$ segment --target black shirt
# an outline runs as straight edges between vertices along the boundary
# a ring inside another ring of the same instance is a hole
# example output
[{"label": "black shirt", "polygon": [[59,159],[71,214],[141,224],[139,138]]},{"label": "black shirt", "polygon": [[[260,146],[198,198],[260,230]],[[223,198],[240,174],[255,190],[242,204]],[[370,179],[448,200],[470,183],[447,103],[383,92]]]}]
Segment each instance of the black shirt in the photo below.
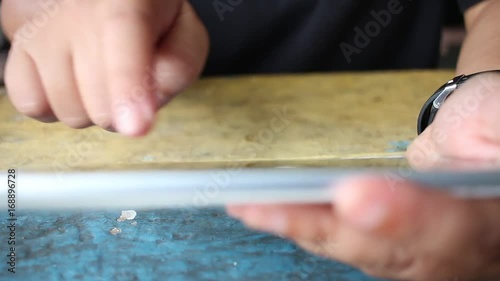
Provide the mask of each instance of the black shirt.
[{"label": "black shirt", "polygon": [[[410,69],[435,67],[438,61],[443,9],[442,1],[435,0],[247,0],[189,0],[192,4],[207,28],[211,39],[211,49],[204,75],[221,75],[257,73],[315,72],[328,71]],[[459,0],[460,7],[464,10],[482,0]]]}]

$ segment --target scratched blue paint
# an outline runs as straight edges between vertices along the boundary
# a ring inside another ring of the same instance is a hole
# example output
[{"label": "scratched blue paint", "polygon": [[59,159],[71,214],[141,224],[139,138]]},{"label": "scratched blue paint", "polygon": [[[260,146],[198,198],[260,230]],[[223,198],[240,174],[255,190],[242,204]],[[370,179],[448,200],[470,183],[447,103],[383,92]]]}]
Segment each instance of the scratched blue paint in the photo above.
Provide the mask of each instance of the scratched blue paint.
[{"label": "scratched blue paint", "polygon": [[[281,238],[248,230],[239,222],[226,216],[222,209],[205,209],[203,210],[164,210],[139,212],[135,220],[138,224],[133,226],[132,221],[116,222],[120,212],[96,212],[18,213],[17,230],[16,234],[17,266],[15,276],[6,271],[6,262],[1,260],[2,268],[0,280],[173,280],[308,280],[369,281],[375,280],[348,266],[308,254],[289,242]],[[1,237],[7,237],[7,218],[5,214],[0,214]],[[3,253],[9,251],[3,238],[0,247],[0,256],[6,259]],[[114,227],[122,228],[122,232],[114,237],[108,231]]]},{"label": "scratched blue paint", "polygon": [[386,150],[386,152],[406,152],[406,151],[411,143],[413,142],[408,140],[407,140],[404,140],[400,141],[393,141],[389,142],[389,149]]}]

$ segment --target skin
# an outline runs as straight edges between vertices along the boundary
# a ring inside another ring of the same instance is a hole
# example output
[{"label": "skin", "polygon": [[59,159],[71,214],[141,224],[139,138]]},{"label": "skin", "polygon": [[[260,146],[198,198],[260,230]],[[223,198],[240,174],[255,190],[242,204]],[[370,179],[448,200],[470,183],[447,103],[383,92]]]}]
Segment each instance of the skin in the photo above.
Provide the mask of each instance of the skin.
[{"label": "skin", "polygon": [[12,103],[21,112],[28,116],[44,122],[60,121],[73,128],[84,128],[95,124],[103,128],[114,130],[126,136],[141,136],[146,134],[153,124],[156,111],[163,105],[197,79],[204,66],[208,52],[208,34],[187,0],[139,0],[129,1],[111,0],[103,1],[93,0],[85,1],[61,0],[52,2],[57,3],[58,9],[43,25],[36,29],[34,36],[26,35],[26,27],[30,24],[37,23],[35,15],[43,13],[44,9],[37,1],[23,0],[5,0],[2,4],[2,23],[6,34],[13,42],[13,47],[9,55],[6,67],[6,86]]},{"label": "skin", "polygon": [[[227,208],[229,214],[243,221],[248,227],[286,237],[311,252],[352,265],[373,276],[401,280],[431,281],[500,280],[500,200],[465,200],[419,186],[404,179],[404,175],[388,179],[384,177],[352,178],[338,185],[332,196],[332,205],[289,205],[231,206]],[[485,74],[472,79],[456,91],[444,104],[433,123],[412,143],[407,152],[408,162],[417,170],[453,169],[457,170],[500,169],[500,110],[500,74]],[[500,69],[500,37],[496,28],[500,25],[500,1],[490,0],[473,7],[465,14],[468,33],[457,68],[457,74],[468,74],[491,69]]]},{"label": "skin", "polygon": [[[228,207],[229,214],[243,221],[248,227],[286,237],[311,252],[352,265],[373,276],[401,280],[434,281],[477,280],[499,280],[500,270],[500,200],[464,200],[405,181],[403,174],[389,177],[352,178],[338,185],[336,190],[332,192],[332,205],[292,205],[232,206]],[[443,118],[436,118],[433,124],[410,148],[407,156],[412,165],[418,170],[450,168],[456,169],[491,168],[499,166],[500,144],[500,130],[484,130],[489,127],[493,129],[500,114],[497,106],[500,102],[500,75],[490,75],[490,77],[479,77],[472,79],[453,95],[439,114],[450,112],[456,115],[454,107],[464,104],[476,89],[481,89],[479,97],[485,95],[477,108],[468,112],[470,116],[450,123]],[[480,84],[483,78],[485,83],[494,79],[496,85],[491,92]]]},{"label": "skin", "polygon": [[[74,128],[82,128],[95,124],[131,137],[145,135],[152,126],[155,112],[172,97],[196,80],[205,63],[209,45],[207,33],[187,1],[136,0],[132,1],[108,0],[70,1],[28,40],[22,40],[22,29],[41,8],[33,0],[4,0],[2,10],[3,28],[14,43],[7,65],[6,83],[11,101],[20,112],[44,122],[60,121]],[[467,280],[498,280],[500,275],[500,200],[465,200],[427,189],[404,180],[404,175],[391,179],[374,177],[349,179],[338,185],[332,195],[332,205],[288,205],[228,206],[228,213],[241,220],[251,228],[287,237],[311,252],[353,265],[372,275],[392,279],[424,281]],[[498,168],[500,164],[500,132],[498,123],[500,112],[500,74],[490,74],[471,79],[448,99],[432,124],[410,147],[407,154],[410,164],[417,170]],[[467,74],[490,69],[500,69],[500,37],[497,30],[500,25],[500,0],[488,0],[469,9],[465,16],[468,33],[456,71]]]}]

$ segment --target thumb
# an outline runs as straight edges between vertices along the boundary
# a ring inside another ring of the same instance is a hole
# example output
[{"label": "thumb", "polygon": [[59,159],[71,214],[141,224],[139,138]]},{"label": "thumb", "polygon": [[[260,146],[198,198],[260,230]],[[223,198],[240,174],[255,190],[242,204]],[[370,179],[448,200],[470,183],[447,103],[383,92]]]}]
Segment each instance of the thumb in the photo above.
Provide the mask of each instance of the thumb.
[{"label": "thumb", "polygon": [[[438,239],[438,236],[449,237],[457,237],[455,231],[464,234],[469,231],[465,228],[483,227],[486,221],[479,222],[483,226],[478,226],[478,218],[488,219],[478,206],[474,201],[468,201],[453,197],[443,192],[432,190],[407,181],[391,182],[382,178],[361,178],[349,180],[337,188],[335,195],[335,206],[340,218],[360,230],[372,233],[396,240],[415,239],[412,241],[430,239]],[[440,232],[436,233],[437,228]]]},{"label": "thumb", "polygon": [[209,37],[206,30],[188,1],[184,1],[180,12],[174,24],[160,43],[154,62],[154,75],[158,85],[159,107],[166,103],[174,96],[191,85],[199,76],[205,65],[209,49]]}]

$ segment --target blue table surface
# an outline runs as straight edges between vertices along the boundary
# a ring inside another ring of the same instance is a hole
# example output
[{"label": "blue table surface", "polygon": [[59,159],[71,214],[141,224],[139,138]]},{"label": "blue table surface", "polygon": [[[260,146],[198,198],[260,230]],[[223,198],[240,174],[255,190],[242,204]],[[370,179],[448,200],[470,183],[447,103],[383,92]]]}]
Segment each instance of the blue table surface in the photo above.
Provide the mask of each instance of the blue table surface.
[{"label": "blue table surface", "polygon": [[[131,221],[117,222],[120,211],[61,212],[41,213],[17,212],[18,219],[16,223],[16,274],[7,271],[6,254],[9,250],[6,240],[8,236],[7,211],[0,215],[2,241],[0,253],[3,258],[0,280],[182,280],[327,280],[350,281],[371,281],[378,280],[369,277],[353,268],[333,261],[320,258],[303,251],[292,243],[282,238],[248,230],[239,222],[227,216],[223,209],[203,209],[177,210],[168,209],[164,210],[138,212],[137,217]],[[108,231],[114,227],[118,227],[123,231],[119,234],[113,235]]]}]

